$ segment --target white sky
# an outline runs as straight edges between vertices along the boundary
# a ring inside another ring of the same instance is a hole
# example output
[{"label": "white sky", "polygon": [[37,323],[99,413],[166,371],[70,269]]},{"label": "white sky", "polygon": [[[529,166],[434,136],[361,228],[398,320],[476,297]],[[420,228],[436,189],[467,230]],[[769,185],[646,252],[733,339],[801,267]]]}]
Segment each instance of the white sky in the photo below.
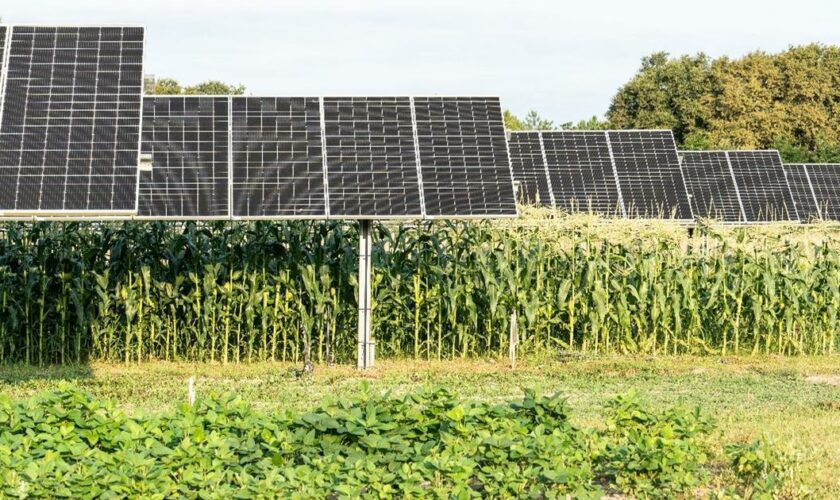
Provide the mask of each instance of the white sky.
[{"label": "white sky", "polygon": [[147,26],[146,72],[191,83],[209,79],[245,84],[250,95],[390,94],[500,95],[504,106],[521,115],[531,108],[560,123],[604,114],[616,89],[634,74],[642,56],[661,50],[676,54],[705,52],[713,56],[725,55],[738,56],[754,50],[779,51],[790,45],[814,42],[840,45],[840,2],[824,0],[714,0],[687,2],[655,0],[548,1],[456,0],[315,0],[295,2],[258,0],[133,0],[6,0],[0,9],[4,24],[139,24]]}]

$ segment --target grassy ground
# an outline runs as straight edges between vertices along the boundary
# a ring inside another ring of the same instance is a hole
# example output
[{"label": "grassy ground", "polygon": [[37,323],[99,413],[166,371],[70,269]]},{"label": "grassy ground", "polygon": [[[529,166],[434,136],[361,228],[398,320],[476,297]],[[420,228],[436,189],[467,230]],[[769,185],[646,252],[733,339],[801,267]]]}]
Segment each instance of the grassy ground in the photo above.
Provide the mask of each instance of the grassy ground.
[{"label": "grassy ground", "polygon": [[42,369],[22,366],[0,367],[0,393],[19,399],[55,387],[60,379],[69,379],[96,396],[115,399],[128,412],[159,412],[173,407],[175,401],[185,398],[188,377],[196,376],[198,393],[234,391],[260,409],[307,408],[327,398],[342,397],[357,393],[364,381],[376,389],[404,392],[423,385],[443,384],[464,397],[497,400],[521,397],[523,387],[547,392],[563,391],[569,398],[577,423],[599,426],[604,402],[617,394],[634,389],[648,402],[659,405],[698,405],[717,419],[721,443],[768,437],[783,449],[799,455],[801,479],[821,498],[840,497],[840,365],[840,357],[798,358],[626,357],[575,357],[562,360],[521,362],[514,373],[504,363],[472,361],[427,362],[381,361],[376,369],[362,374],[347,366],[317,367],[313,377],[300,377],[296,367],[280,364],[222,365],[158,363],[125,366],[98,364],[92,366]]}]

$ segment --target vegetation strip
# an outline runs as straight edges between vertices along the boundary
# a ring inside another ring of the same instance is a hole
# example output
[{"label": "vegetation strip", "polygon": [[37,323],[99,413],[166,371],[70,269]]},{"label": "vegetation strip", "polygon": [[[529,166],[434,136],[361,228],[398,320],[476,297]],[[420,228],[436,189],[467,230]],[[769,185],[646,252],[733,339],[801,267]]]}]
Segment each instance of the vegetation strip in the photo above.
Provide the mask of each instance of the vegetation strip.
[{"label": "vegetation strip", "polygon": [[[373,326],[379,356],[436,359],[507,355],[511,313],[517,313],[521,351],[545,349],[592,353],[695,354],[831,354],[837,349],[840,305],[840,243],[835,230],[812,228],[802,237],[768,235],[763,228],[746,228],[725,233],[711,227],[700,228],[693,239],[681,227],[664,223],[657,229],[646,229],[643,223],[583,223],[537,214],[514,223],[445,222],[375,226]],[[99,360],[130,362],[153,360],[187,360],[233,362],[276,360],[299,362],[308,346],[316,362],[353,360],[355,356],[357,241],[355,225],[336,222],[286,222],[282,223],[243,223],[7,224],[0,240],[0,363],[21,361],[38,365]],[[614,226],[626,231],[614,237]]]},{"label": "vegetation strip", "polygon": [[[121,496],[211,498],[267,496],[330,497],[552,497],[568,495],[595,498],[617,492],[646,497],[670,497],[702,487],[707,479],[707,439],[714,425],[701,411],[676,408],[654,411],[641,404],[633,392],[610,400],[605,430],[580,429],[569,423],[567,403],[562,396],[543,397],[527,390],[523,399],[499,404],[463,402],[444,389],[428,389],[401,396],[383,395],[364,390],[359,398],[321,405],[311,412],[262,414],[231,394],[199,400],[195,406],[180,404],[175,411],[152,417],[128,417],[109,402],[100,402],[64,383],[59,390],[14,403],[7,397],[0,398],[0,490],[4,495],[38,497]],[[735,480],[719,492],[724,496],[752,492],[771,493],[796,486],[786,459],[764,443],[729,445],[727,451]]]}]

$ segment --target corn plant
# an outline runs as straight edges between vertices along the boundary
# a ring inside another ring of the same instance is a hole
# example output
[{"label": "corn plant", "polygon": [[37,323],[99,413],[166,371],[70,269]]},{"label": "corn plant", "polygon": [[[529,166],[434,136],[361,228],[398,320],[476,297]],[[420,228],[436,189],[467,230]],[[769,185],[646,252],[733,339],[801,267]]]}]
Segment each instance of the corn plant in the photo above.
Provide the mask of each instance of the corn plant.
[{"label": "corn plant", "polygon": [[[516,316],[523,349],[604,353],[680,354],[830,354],[837,351],[840,302],[840,238],[832,227],[723,229],[704,225],[691,238],[679,227],[527,217],[517,222],[435,222],[375,226],[374,269],[374,333],[381,356],[433,359],[507,355],[509,319]],[[356,343],[357,231],[352,223],[291,221],[243,223],[8,223],[0,227],[0,363],[77,363],[93,360],[135,362],[153,359],[229,362],[354,360]]]}]

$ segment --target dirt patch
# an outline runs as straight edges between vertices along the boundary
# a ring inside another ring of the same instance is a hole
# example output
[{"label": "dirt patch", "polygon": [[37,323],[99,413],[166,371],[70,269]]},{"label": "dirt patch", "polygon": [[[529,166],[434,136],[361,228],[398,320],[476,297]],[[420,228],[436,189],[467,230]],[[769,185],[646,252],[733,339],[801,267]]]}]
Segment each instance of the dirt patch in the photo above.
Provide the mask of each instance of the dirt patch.
[{"label": "dirt patch", "polygon": [[835,386],[840,386],[840,375],[813,375],[806,377],[806,381],[816,384],[823,384]]}]

